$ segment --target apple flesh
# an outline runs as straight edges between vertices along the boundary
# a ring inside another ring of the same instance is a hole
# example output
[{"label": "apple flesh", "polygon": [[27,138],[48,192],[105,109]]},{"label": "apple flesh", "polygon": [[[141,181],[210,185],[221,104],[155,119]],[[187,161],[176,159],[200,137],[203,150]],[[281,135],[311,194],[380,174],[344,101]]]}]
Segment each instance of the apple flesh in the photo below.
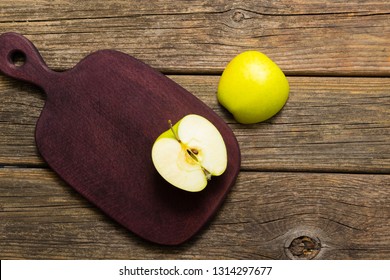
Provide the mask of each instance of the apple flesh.
[{"label": "apple flesh", "polygon": [[218,100],[227,110],[231,112],[237,121],[244,124],[251,124],[264,121],[270,118],[280,111],[287,101],[289,92],[289,84],[284,74],[277,64],[264,54],[257,51],[246,51],[233,58],[228,64],[223,72],[219,82],[217,94]]},{"label": "apple flesh", "polygon": [[223,138],[215,126],[210,121],[203,117],[195,114],[190,114],[183,118],[173,126],[170,122],[171,127],[157,138],[152,148],[152,160],[155,167],[159,174],[167,181],[174,186],[187,191],[196,192],[203,190],[212,176],[219,176],[226,170],[227,164],[227,150]]}]

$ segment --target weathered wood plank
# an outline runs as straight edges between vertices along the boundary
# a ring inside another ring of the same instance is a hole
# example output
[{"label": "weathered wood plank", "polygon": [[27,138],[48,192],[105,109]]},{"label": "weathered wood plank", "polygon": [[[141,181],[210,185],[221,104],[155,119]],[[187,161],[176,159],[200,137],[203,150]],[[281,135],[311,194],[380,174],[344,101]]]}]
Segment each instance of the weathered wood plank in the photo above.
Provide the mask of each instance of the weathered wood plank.
[{"label": "weathered wood plank", "polygon": [[[363,173],[369,172],[382,173],[390,173],[390,78],[324,78],[288,77],[291,88],[290,97],[286,105],[278,115],[264,123],[252,125],[238,125],[228,112],[218,104],[215,94],[219,78],[218,76],[170,76],[210,106],[231,126],[239,141],[242,154],[242,168],[247,170],[320,171],[329,171]],[[0,165],[42,165],[43,161],[37,153],[34,141],[34,127],[44,103],[44,96],[37,88],[0,76]]]},{"label": "weathered wood plank", "polygon": [[173,247],[159,246],[145,242],[110,220],[56,177],[52,171],[45,169],[2,168],[0,172],[0,259],[83,259],[87,258],[102,259],[246,259],[288,259],[286,249],[293,239],[303,235],[320,240],[321,246],[317,259],[388,259],[390,255],[390,206],[390,175],[297,173],[249,172],[241,172],[236,185],[215,218],[191,241],[181,246]]},{"label": "weathered wood plank", "polygon": [[257,49],[267,54],[279,64],[287,74],[365,75],[386,76],[390,75],[390,4],[387,0],[321,1],[295,0],[267,1],[206,1],[202,0],[190,1],[150,1],[122,0],[107,4],[107,1],[66,1],[62,0],[52,1],[42,0],[36,1],[20,0],[0,2],[0,32],[15,31],[22,33],[32,40],[41,51],[49,66],[56,69],[68,69],[90,52],[104,48],[114,48],[136,56],[164,72],[207,72],[220,73],[228,61],[238,53],[248,49]]}]

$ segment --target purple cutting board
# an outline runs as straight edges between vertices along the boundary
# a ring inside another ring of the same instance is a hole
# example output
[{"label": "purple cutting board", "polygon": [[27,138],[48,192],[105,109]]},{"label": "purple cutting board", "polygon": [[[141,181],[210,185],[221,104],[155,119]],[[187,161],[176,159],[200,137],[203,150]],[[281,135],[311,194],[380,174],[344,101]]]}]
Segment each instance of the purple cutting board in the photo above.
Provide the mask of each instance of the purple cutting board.
[{"label": "purple cutting board", "polygon": [[[235,181],[240,168],[240,150],[234,134],[221,118],[202,102],[186,90],[162,74],[140,61],[126,54],[112,50],[103,50],[90,54],[73,68],[64,72],[54,72],[47,67],[34,45],[24,37],[15,33],[6,33],[0,36],[0,71],[9,76],[35,84],[42,88],[46,94],[46,102],[36,126],[36,144],[41,155],[53,170],[66,182],[105,213],[129,230],[147,240],[161,244],[172,245],[179,244],[189,239],[210,219],[219,207]],[[228,168],[222,176],[212,178],[205,190],[198,193],[190,193],[171,186],[156,172],[151,159],[151,148],[156,138],[169,128],[167,122],[169,118],[174,123],[189,113],[199,114],[207,118],[219,129],[226,143],[228,154]],[[25,57],[24,64],[19,66],[13,62],[17,52]]]}]

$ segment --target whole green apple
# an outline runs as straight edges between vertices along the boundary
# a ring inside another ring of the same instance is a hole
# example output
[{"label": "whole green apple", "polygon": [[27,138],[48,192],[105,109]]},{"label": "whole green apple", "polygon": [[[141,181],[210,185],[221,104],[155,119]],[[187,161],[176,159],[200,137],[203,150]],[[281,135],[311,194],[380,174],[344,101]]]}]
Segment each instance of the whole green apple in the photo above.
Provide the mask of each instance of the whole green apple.
[{"label": "whole green apple", "polygon": [[263,53],[256,51],[247,51],[238,55],[231,60],[224,70],[219,82],[217,96],[220,103],[231,113],[238,122],[245,124],[250,124],[264,121],[270,118],[280,111],[287,101],[289,92],[289,84],[282,70],[269,58]]}]

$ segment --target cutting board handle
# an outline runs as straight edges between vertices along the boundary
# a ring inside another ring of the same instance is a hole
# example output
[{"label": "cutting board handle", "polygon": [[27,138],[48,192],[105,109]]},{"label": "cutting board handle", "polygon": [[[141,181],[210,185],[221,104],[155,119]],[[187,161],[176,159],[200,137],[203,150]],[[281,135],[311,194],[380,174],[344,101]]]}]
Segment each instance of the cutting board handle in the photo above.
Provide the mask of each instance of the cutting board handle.
[{"label": "cutting board handle", "polygon": [[25,37],[17,33],[10,32],[0,35],[0,71],[9,76],[17,79],[33,83],[44,88],[45,82],[50,81],[50,78],[56,73],[48,68],[35,46]]}]

